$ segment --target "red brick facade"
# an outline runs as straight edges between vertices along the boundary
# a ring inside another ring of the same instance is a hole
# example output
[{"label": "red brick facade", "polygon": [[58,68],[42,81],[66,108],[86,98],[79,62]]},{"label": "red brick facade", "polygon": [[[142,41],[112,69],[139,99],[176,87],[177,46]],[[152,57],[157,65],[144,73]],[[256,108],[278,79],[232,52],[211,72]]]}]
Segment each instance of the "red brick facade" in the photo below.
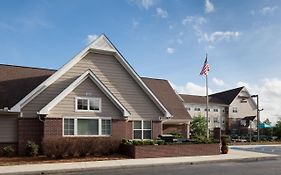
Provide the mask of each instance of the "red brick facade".
[{"label": "red brick facade", "polygon": [[121,149],[122,153],[127,155],[133,158],[147,158],[168,157],[187,156],[191,156],[212,155],[216,155],[220,154],[220,148],[219,144],[175,144],[171,145],[142,145],[138,146],[128,145],[121,145]]},{"label": "red brick facade", "polygon": [[19,154],[23,154],[24,153],[25,145],[27,142],[28,141],[32,141],[38,144],[41,144],[43,133],[43,122],[41,121],[37,118],[19,118],[18,121],[18,150]]},{"label": "red brick facade", "polygon": [[63,128],[62,125],[63,125],[62,118],[46,118],[44,122],[44,138],[57,137],[62,137]]},{"label": "red brick facade", "polygon": [[[28,140],[33,141],[38,144],[41,145],[43,138],[63,138],[63,123],[62,118],[45,118],[44,123],[37,118],[20,118],[18,121],[18,140],[17,147],[15,143],[15,148],[20,154],[24,154],[25,145]],[[118,120],[114,119],[112,122],[112,138],[120,140],[124,138],[129,139],[133,139],[133,134],[132,121]],[[162,132],[162,123],[159,121],[152,121],[152,136],[155,140]],[[13,145],[12,143],[8,145]]]}]

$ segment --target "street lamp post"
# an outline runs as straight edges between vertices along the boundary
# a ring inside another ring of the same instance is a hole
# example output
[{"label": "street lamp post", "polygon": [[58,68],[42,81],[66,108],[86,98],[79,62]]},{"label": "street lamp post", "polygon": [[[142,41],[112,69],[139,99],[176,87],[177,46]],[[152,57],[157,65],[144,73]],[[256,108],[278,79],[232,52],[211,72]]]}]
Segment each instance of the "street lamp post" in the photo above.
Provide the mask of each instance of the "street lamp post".
[{"label": "street lamp post", "polygon": [[262,111],[263,109],[260,110],[259,107],[259,96],[257,95],[253,95],[250,97],[255,98],[257,98],[257,127],[258,141],[260,141],[260,127],[259,129],[260,123],[260,111]]}]

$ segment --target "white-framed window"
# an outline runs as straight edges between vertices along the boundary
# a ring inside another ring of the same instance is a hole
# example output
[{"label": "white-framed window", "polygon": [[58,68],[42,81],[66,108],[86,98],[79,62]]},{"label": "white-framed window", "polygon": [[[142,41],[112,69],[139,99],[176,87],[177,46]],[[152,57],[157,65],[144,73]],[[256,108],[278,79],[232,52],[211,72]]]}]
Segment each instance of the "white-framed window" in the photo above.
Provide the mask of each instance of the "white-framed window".
[{"label": "white-framed window", "polygon": [[216,108],[212,110],[215,112],[217,112],[220,111]]},{"label": "white-framed window", "polygon": [[187,111],[190,111],[192,109],[190,107],[186,107]]},{"label": "white-framed window", "polygon": [[200,108],[196,107],[195,106],[194,111],[200,111]]},{"label": "white-framed window", "polygon": [[75,111],[79,111],[79,112],[83,111],[90,112],[101,112],[101,98],[93,97],[76,97],[75,100]]},{"label": "white-framed window", "polygon": [[233,107],[233,113],[237,113],[238,112],[238,108],[237,107]]},{"label": "white-framed window", "polygon": [[111,131],[112,125],[111,118],[91,117],[92,118],[86,117],[64,117],[63,120],[63,136],[109,136],[111,135]]},{"label": "white-framed window", "polygon": [[152,121],[147,121],[142,120],[138,121],[133,121],[133,138],[136,139],[151,139],[152,137]]}]

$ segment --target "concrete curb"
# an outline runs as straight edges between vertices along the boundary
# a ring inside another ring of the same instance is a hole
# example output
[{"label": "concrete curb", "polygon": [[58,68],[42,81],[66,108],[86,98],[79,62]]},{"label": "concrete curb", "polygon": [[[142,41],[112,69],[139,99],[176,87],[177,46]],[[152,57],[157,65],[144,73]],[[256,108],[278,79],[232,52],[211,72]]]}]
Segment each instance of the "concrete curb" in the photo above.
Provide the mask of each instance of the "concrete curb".
[{"label": "concrete curb", "polygon": [[0,175],[4,174],[7,175],[30,175],[37,174],[35,175],[42,174],[55,174],[72,173],[84,171],[84,172],[95,171],[101,171],[107,169],[115,169],[117,170],[129,168],[139,168],[150,167],[165,166],[184,165],[188,166],[206,164],[222,163],[237,162],[235,163],[244,162],[251,162],[262,161],[277,160],[281,159],[281,157],[279,156],[269,156],[271,157],[266,157],[246,158],[227,159],[221,160],[212,160],[192,161],[175,162],[167,163],[169,162],[161,163],[146,164],[130,165],[121,165],[123,164],[118,165],[99,167],[85,167],[81,166],[80,168],[71,168],[56,170],[48,170],[40,171],[36,170],[36,171],[23,172],[5,173],[1,173],[0,171]]}]

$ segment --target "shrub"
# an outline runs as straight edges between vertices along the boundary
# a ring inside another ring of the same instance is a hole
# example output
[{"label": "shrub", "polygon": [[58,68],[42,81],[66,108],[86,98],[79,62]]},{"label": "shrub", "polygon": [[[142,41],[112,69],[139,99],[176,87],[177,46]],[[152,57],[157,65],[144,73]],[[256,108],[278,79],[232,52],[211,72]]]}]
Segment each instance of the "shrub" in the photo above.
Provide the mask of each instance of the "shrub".
[{"label": "shrub", "polygon": [[226,136],[222,136],[221,139],[221,151],[223,154],[227,154],[228,152],[228,145],[227,147],[228,138],[230,137]]},{"label": "shrub", "polygon": [[28,141],[25,146],[25,154],[28,156],[33,156],[33,157],[38,155],[39,149],[39,145],[38,145],[35,143],[31,141]]},{"label": "shrub", "polygon": [[91,155],[94,156],[107,155],[118,152],[120,143],[120,140],[116,140],[109,138],[62,138],[58,139],[54,138],[43,139],[43,150],[45,155],[49,157],[60,158],[78,156],[83,157]]},{"label": "shrub", "polygon": [[43,148],[43,152],[47,157],[59,159],[61,158],[65,158],[63,157],[66,156],[68,149],[68,143],[67,139],[49,138],[47,139],[43,139],[43,144],[42,142]]},{"label": "shrub", "polygon": [[183,138],[183,134],[175,132],[172,132],[167,134],[173,135],[176,139]]},{"label": "shrub", "polygon": [[7,146],[3,147],[2,152],[3,156],[10,157],[12,157],[15,153],[15,151],[12,146],[8,145],[10,146]]}]

